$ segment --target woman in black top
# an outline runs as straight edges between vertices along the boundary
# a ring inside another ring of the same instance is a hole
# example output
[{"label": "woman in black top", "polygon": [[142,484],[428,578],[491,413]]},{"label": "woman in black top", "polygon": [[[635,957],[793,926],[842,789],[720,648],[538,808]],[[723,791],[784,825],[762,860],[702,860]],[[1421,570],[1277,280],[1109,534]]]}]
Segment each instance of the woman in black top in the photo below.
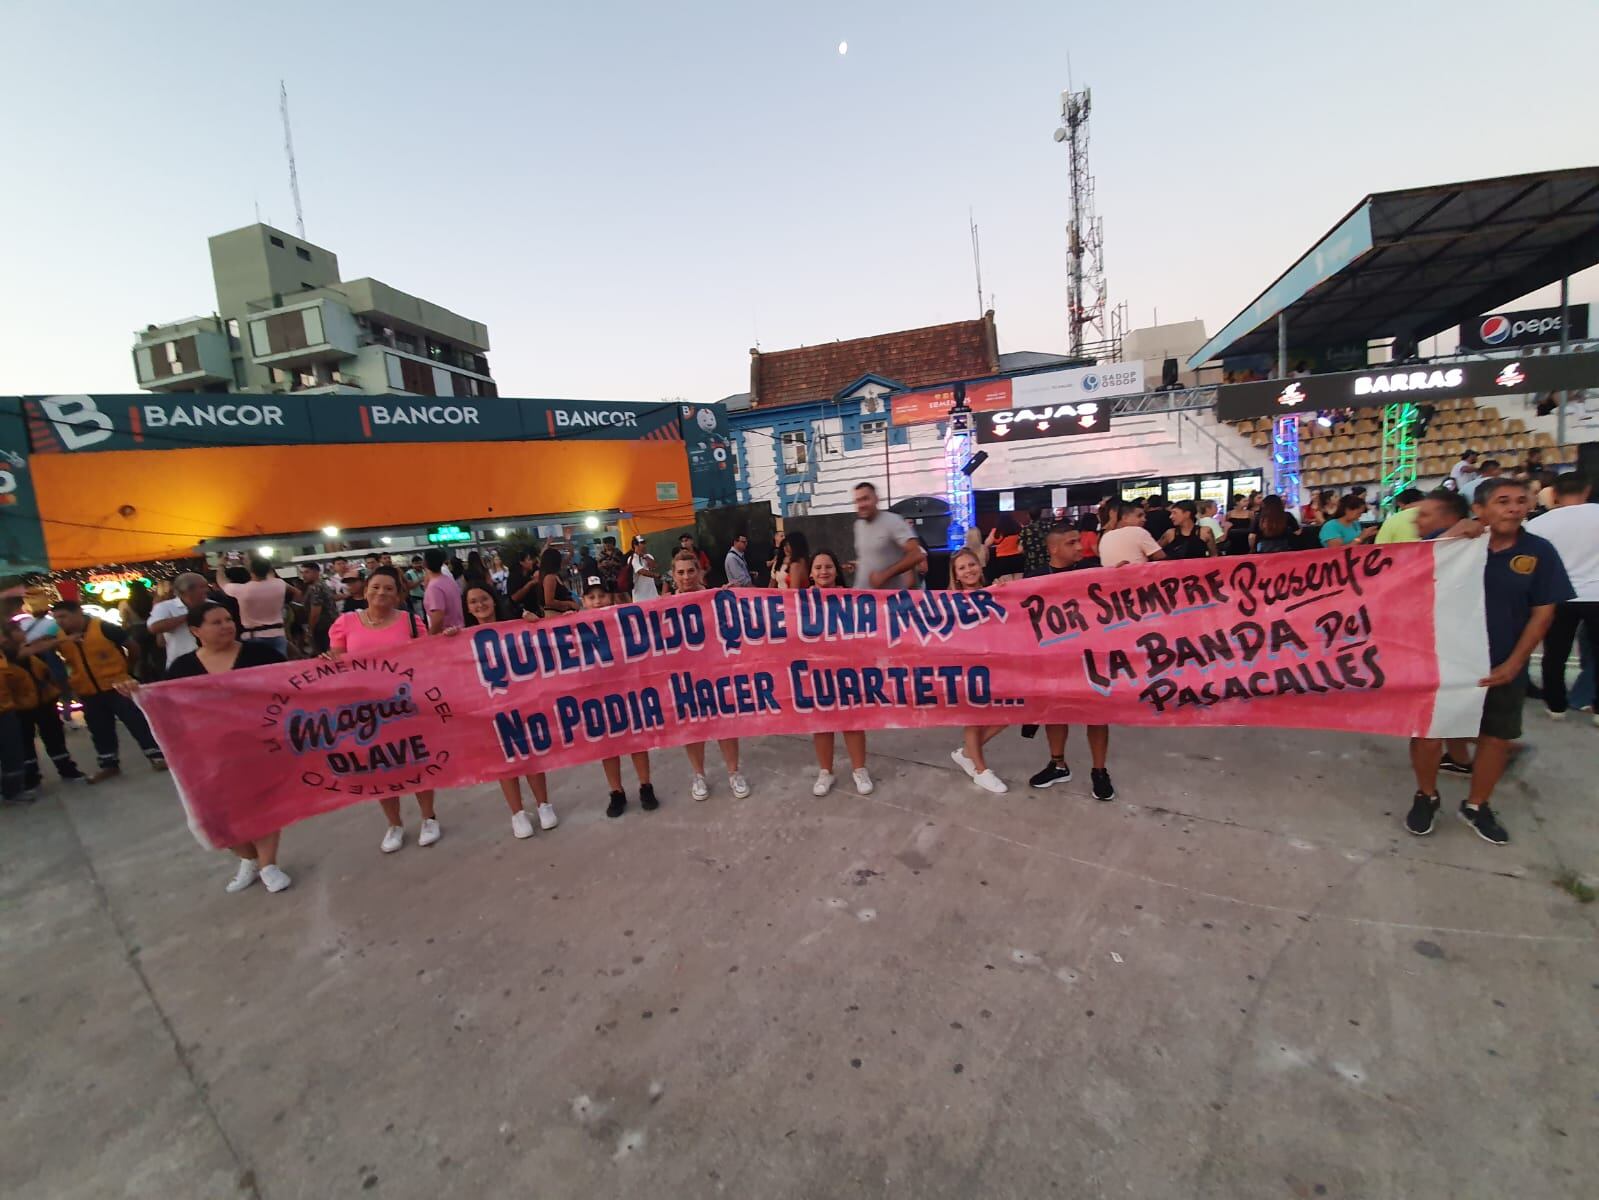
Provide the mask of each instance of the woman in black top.
[{"label": "woman in black top", "polygon": [[[207,602],[187,613],[187,624],[198,644],[198,649],[179,656],[166,670],[166,679],[172,680],[226,673],[230,671],[285,662],[285,657],[263,641],[238,641],[236,623],[226,607],[216,602]],[[240,860],[237,872],[224,889],[229,893],[241,892],[259,877],[269,892],[279,892],[289,887],[293,880],[276,863],[280,832],[275,832],[255,840],[228,847]],[[135,680],[117,686],[126,695],[133,695],[140,686]]]},{"label": "woman in black top", "polygon": [[1271,495],[1265,498],[1249,535],[1252,550],[1257,553],[1269,553],[1291,551],[1298,548],[1299,527],[1296,518],[1288,512],[1281,496]]},{"label": "woman in black top", "polygon": [[1250,533],[1253,515],[1250,511],[1243,494],[1232,494],[1229,510],[1226,516],[1228,523],[1224,551],[1228,555],[1246,554],[1250,552]]},{"label": "woman in black top", "polygon": [[540,563],[542,600],[541,611],[546,617],[561,613],[577,611],[581,606],[573,599],[571,592],[561,580],[562,565],[562,553],[558,547],[550,546],[544,550]]},{"label": "woman in black top", "polygon": [[1160,544],[1165,551],[1167,559],[1193,559],[1214,556],[1216,549],[1211,531],[1198,524],[1197,506],[1193,501],[1183,500],[1171,506],[1172,527],[1160,539]]}]

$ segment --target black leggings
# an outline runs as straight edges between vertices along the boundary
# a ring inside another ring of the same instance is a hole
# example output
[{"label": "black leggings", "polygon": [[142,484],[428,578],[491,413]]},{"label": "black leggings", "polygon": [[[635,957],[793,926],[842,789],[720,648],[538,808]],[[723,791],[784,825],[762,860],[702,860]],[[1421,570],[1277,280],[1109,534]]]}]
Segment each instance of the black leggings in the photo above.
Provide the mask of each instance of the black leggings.
[{"label": "black leggings", "polygon": [[1543,645],[1542,689],[1545,702],[1551,712],[1565,712],[1569,706],[1565,672],[1575,638],[1581,628],[1589,640],[1590,661],[1599,663],[1599,601],[1572,601],[1559,604]]}]

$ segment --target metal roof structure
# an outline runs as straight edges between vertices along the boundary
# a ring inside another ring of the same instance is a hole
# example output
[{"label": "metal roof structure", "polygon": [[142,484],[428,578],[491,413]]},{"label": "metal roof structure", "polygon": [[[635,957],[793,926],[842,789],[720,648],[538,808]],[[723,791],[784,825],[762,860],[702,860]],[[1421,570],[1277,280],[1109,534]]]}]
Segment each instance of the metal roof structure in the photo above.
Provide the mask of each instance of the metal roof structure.
[{"label": "metal roof structure", "polygon": [[1599,167],[1583,167],[1370,194],[1298,261],[1187,361],[1190,369],[1224,356],[1277,352],[1277,316],[1284,313],[1291,347],[1332,348],[1388,337],[1426,338],[1599,262]]}]

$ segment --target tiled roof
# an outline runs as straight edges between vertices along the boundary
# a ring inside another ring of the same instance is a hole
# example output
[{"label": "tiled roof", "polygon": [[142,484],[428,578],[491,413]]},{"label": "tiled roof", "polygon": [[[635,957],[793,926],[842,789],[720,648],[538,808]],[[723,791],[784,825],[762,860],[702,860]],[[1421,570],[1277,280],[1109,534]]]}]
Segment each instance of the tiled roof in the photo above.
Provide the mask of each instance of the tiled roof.
[{"label": "tiled roof", "polygon": [[981,319],[922,328],[783,351],[767,352],[752,351],[751,378],[752,407],[760,408],[830,399],[866,374],[878,375],[909,387],[998,373],[1000,365],[992,310]]}]

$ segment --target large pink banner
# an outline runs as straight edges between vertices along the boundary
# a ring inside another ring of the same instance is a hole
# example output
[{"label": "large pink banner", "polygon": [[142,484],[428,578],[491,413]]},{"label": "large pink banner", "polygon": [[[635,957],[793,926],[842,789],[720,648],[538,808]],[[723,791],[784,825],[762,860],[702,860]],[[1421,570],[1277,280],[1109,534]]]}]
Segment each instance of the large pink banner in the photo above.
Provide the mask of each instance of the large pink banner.
[{"label": "large pink banner", "polygon": [[444,788],[589,763],[608,756],[717,738],[836,730],[1041,722],[1302,727],[1401,735],[1474,735],[1487,663],[1479,544],[1451,542],[1216,559],[1070,572],[972,593],[717,590],[579,613],[536,623],[508,622],[408,645],[391,653],[307,661],[146,687],[139,697],[172,766],[194,831],[210,846],[232,845],[328,810],[423,788]]}]

